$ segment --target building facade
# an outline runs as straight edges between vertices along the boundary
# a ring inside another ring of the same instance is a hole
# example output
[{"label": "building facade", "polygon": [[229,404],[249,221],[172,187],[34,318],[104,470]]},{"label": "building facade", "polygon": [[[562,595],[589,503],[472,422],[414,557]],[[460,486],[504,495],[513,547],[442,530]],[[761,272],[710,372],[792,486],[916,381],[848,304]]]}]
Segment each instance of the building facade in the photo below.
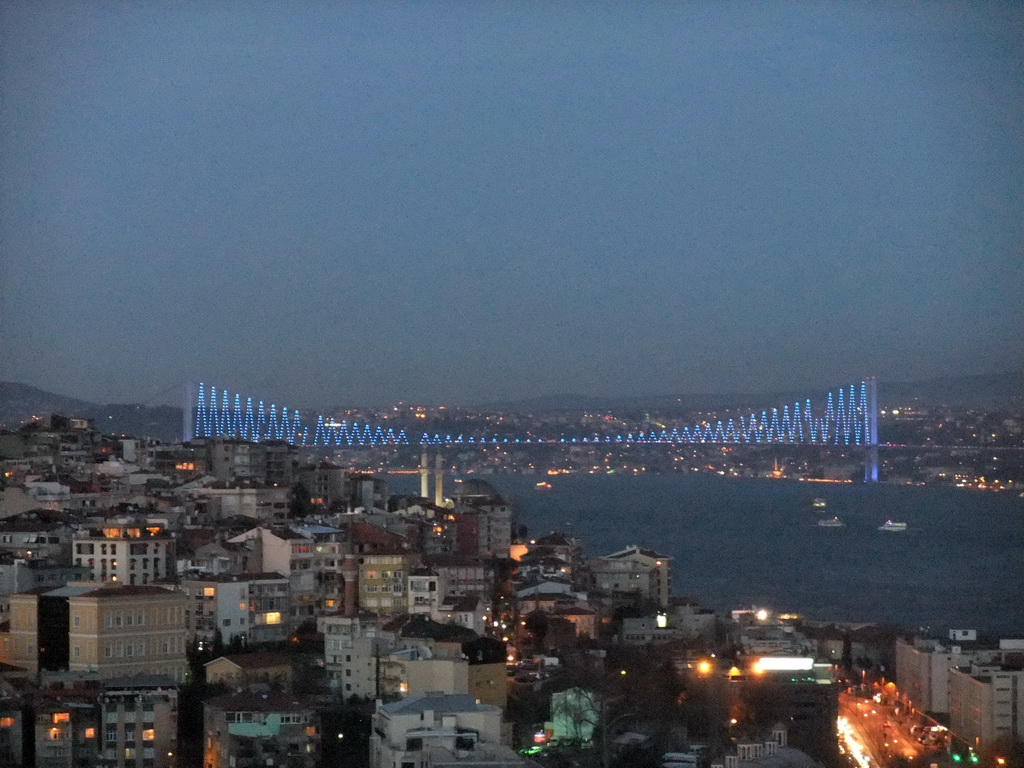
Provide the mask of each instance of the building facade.
[{"label": "building facade", "polygon": [[480,768],[501,768],[525,765],[523,758],[501,742],[501,708],[477,703],[472,696],[431,693],[386,704],[378,704],[374,717],[370,743],[370,768],[402,768],[428,766],[457,766],[461,763]]},{"label": "building facade", "polygon": [[73,547],[74,565],[89,567],[92,580],[110,584],[147,585],[176,575],[176,565],[173,539],[163,527],[155,524],[140,523],[136,524],[117,524],[85,530],[75,535]]},{"label": "building facade", "polygon": [[177,764],[178,697],[175,679],[162,675],[140,675],[131,677],[111,679],[105,682],[99,700],[103,732],[99,765],[120,768],[171,768]]},{"label": "building facade", "polygon": [[283,693],[265,693],[239,692],[211,699],[204,706],[204,768],[239,768],[243,766],[286,766],[290,768],[314,768],[318,763],[320,752],[320,735],[319,720],[313,703],[308,699]]},{"label": "building facade", "polygon": [[1019,741],[1024,734],[1024,672],[1019,665],[1009,666],[997,663],[975,663],[969,666],[951,669],[949,677],[950,717],[950,728],[962,740],[976,749],[984,749],[996,740]]},{"label": "building facade", "polygon": [[186,658],[185,597],[183,592],[152,586],[113,586],[96,588],[70,598],[69,669],[74,672],[95,672],[101,680],[143,674],[165,675],[177,681],[184,680],[187,664]]}]

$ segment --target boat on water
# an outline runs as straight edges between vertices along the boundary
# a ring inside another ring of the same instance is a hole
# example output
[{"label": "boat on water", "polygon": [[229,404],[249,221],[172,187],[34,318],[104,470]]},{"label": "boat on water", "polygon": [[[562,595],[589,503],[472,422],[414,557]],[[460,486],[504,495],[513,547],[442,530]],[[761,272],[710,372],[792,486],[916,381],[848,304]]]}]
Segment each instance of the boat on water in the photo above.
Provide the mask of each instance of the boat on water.
[{"label": "boat on water", "polygon": [[825,509],[827,505],[827,501],[823,498],[817,497],[811,500],[811,505],[812,509],[820,511]]},{"label": "boat on water", "polygon": [[845,523],[837,516],[832,516],[834,517],[821,519],[816,523],[820,527],[844,527]]},{"label": "boat on water", "polygon": [[883,531],[898,532],[907,530],[907,522],[895,522],[891,520],[887,520],[883,525],[878,527],[878,530]]},{"label": "boat on water", "polygon": [[550,490],[553,488],[552,484],[543,481],[536,484],[535,488],[539,490]]}]

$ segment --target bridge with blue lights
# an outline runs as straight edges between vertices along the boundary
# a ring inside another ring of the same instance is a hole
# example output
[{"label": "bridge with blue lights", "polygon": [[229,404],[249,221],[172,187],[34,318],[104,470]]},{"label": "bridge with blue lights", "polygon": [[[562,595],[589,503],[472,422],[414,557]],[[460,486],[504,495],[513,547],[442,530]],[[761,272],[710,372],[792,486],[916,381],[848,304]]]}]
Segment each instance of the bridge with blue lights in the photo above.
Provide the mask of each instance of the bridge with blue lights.
[{"label": "bridge with blue lights", "polygon": [[875,380],[871,378],[826,393],[815,405],[810,398],[725,420],[705,421],[679,428],[603,434],[599,432],[554,438],[489,434],[442,434],[356,421],[341,421],[319,414],[307,419],[299,410],[267,402],[204,383],[187,385],[184,419],[184,439],[203,438],[237,439],[254,442],[275,440],[305,447],[420,446],[483,446],[513,444],[702,445],[810,445],[866,448],[865,480],[877,481],[877,393]]}]

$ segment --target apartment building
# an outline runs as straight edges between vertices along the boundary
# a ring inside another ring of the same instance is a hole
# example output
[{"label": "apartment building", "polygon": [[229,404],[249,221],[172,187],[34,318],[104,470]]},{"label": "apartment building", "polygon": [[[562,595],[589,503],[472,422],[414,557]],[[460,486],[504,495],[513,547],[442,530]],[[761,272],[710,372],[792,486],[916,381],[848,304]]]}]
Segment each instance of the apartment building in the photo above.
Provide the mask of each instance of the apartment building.
[{"label": "apartment building", "polygon": [[289,579],[289,605],[288,614],[294,626],[317,615],[321,590],[317,567],[318,561],[314,538],[289,529],[257,527],[230,539],[230,543],[249,543],[253,550],[253,556],[249,559],[251,569],[267,573],[280,573]]},{"label": "apartment building", "polygon": [[374,716],[370,744],[370,768],[404,768],[408,766],[456,766],[461,762],[480,768],[503,768],[526,765],[525,759],[508,747],[501,744],[501,707],[477,703],[470,695],[447,695],[434,692],[422,696],[412,697],[387,704],[378,703]]},{"label": "apartment building", "polygon": [[291,626],[289,619],[289,579],[278,573],[255,573],[251,574],[224,574],[182,580],[181,588],[186,597],[186,623],[189,639],[197,639],[203,647],[214,642],[219,631],[223,643],[230,643],[236,640],[245,645],[280,641],[286,639]]},{"label": "apartment building", "polygon": [[146,586],[115,586],[95,588],[69,598],[70,627],[68,641],[70,651],[68,668],[74,672],[95,672],[101,680],[143,674],[160,674],[182,682],[186,671],[185,595],[181,592],[150,585]]},{"label": "apartment building", "polygon": [[1000,648],[979,644],[972,630],[952,630],[950,641],[928,638],[918,638],[913,640],[897,639],[895,647],[896,667],[896,681],[904,699],[918,709],[927,712],[941,714],[950,713],[950,669],[954,667],[969,667],[973,663],[992,662],[1001,656]]},{"label": "apartment building", "polygon": [[1010,743],[1019,741],[1024,734],[1024,671],[1020,664],[984,663],[975,662],[968,666],[955,668],[949,670],[950,728],[962,740],[977,749],[984,749],[998,739]]},{"label": "apartment building", "polygon": [[382,629],[376,616],[372,614],[351,617],[338,615],[321,617],[318,621],[318,630],[324,635],[325,665],[332,687],[346,697],[376,697],[382,694],[387,686],[382,679],[390,677],[382,666],[382,660],[386,658],[395,647],[395,635]]},{"label": "apartment building", "polygon": [[0,554],[7,554],[14,558],[30,561],[48,561],[54,563],[67,563],[70,554],[73,529],[69,526],[59,522],[49,522],[42,520],[19,519],[0,521]]},{"label": "apartment building", "polygon": [[79,768],[83,766],[98,764],[97,739],[100,723],[95,692],[88,690],[72,690],[39,691],[33,700],[35,719],[34,725],[35,763],[36,768]]},{"label": "apartment building", "polygon": [[239,766],[287,766],[291,768],[314,768],[320,756],[320,730],[318,716],[313,702],[308,698],[277,692],[257,693],[243,691],[211,699],[204,704],[204,768],[235,768]]},{"label": "apartment building", "polygon": [[102,765],[112,768],[171,768],[177,764],[178,693],[176,680],[166,675],[138,675],[129,677],[111,679],[104,682],[99,700],[102,729],[102,742],[98,750],[102,758]]},{"label": "apartment building", "polygon": [[396,551],[391,553],[364,554],[359,557],[359,605],[362,609],[386,616],[404,613],[407,609],[406,586],[407,573],[418,563],[418,554],[401,551]]},{"label": "apartment building", "polygon": [[99,528],[87,529],[75,534],[73,546],[74,565],[89,567],[93,581],[111,584],[146,585],[174,576],[176,572],[173,537],[162,525],[150,523],[109,524]]},{"label": "apartment building", "polygon": [[627,597],[655,601],[660,607],[668,607],[672,591],[671,558],[655,551],[634,545],[630,545],[622,550],[591,561],[590,568],[597,590],[612,597]]}]

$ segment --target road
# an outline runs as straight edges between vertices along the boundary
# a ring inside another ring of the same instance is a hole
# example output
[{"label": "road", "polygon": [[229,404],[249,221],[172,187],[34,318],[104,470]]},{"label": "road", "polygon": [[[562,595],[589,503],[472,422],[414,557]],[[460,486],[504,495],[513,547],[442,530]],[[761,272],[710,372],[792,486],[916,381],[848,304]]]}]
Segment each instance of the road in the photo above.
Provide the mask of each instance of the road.
[{"label": "road", "polygon": [[873,699],[860,698],[849,693],[841,693],[839,703],[840,716],[839,721],[840,743],[846,753],[862,768],[888,768],[896,758],[904,758],[914,761],[923,754],[933,751],[921,745],[908,733],[912,722],[897,717],[893,709]]}]

